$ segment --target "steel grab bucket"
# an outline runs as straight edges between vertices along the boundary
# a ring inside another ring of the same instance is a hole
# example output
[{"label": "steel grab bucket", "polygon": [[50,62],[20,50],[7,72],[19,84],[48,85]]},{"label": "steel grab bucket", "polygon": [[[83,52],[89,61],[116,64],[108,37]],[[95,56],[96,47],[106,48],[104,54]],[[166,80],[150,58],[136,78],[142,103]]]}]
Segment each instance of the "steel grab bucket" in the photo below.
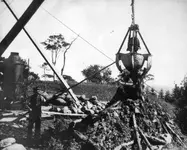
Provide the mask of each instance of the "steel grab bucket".
[{"label": "steel grab bucket", "polygon": [[121,71],[122,71],[121,67],[119,62],[121,61],[125,68],[129,71],[137,70],[142,69],[144,68],[142,68],[144,65],[145,61],[147,61],[147,65],[145,66],[146,72],[146,73],[151,69],[152,63],[152,56],[150,54],[146,54],[132,53],[125,53],[127,54],[121,53],[117,53],[116,56],[116,65],[120,72]]}]

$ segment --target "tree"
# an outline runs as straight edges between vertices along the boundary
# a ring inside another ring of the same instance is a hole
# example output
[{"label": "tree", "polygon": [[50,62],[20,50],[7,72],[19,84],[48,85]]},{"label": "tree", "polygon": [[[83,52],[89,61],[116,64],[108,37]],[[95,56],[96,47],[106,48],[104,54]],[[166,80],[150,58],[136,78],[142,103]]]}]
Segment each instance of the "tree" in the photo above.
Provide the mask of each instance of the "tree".
[{"label": "tree", "polygon": [[45,62],[40,66],[43,70],[43,73],[42,77],[44,77],[46,81],[47,74],[46,73],[46,71],[47,71],[51,70],[48,68],[48,64]]},{"label": "tree", "polygon": [[180,85],[180,86],[176,84],[175,85],[172,91],[172,97],[174,100],[176,105],[181,108],[185,107],[187,104],[187,76],[185,76]]},{"label": "tree", "polygon": [[179,105],[180,105],[181,101],[181,100],[183,96],[182,94],[183,94],[182,88],[180,87],[176,84],[175,83],[175,87],[173,89],[172,93],[172,97],[176,104]]},{"label": "tree", "polygon": [[155,89],[153,88],[151,88],[151,92],[154,93],[155,91]]},{"label": "tree", "polygon": [[77,38],[78,38],[79,34],[66,48],[65,46],[65,50],[63,56],[63,65],[61,70],[61,74],[63,77],[64,73],[63,74],[64,70],[66,62],[66,54],[68,50],[69,50],[73,43],[73,41],[74,43]]},{"label": "tree", "polygon": [[167,90],[164,97],[165,101],[168,102],[172,103],[173,101],[171,94],[169,90]]},{"label": "tree", "polygon": [[[52,63],[55,67],[57,60],[57,59],[59,55],[59,54],[62,50],[64,48],[68,47],[70,44],[66,42],[64,36],[61,34],[57,34],[59,35],[53,35],[49,36],[49,38],[45,41],[40,43],[43,45],[44,45],[45,49],[51,51],[51,57]],[[54,78],[53,78],[55,81],[55,75],[54,73]]]},{"label": "tree", "polygon": [[63,77],[66,81],[67,79],[67,82],[76,83],[78,82],[70,76],[68,75],[63,75]]},{"label": "tree", "polygon": [[87,79],[88,77],[88,81],[90,82],[99,83],[108,83],[112,80],[111,75],[112,72],[111,71],[109,68],[107,68],[104,70],[100,72],[99,71],[103,68],[105,67],[98,65],[90,65],[90,66],[83,70],[82,73]]},{"label": "tree", "polygon": [[187,104],[187,77],[186,75],[181,83],[182,85],[182,89],[181,87],[182,93],[181,92],[182,95],[182,103],[181,101],[182,105],[186,106]]},{"label": "tree", "polygon": [[186,75],[181,83],[180,88],[176,83],[174,88],[173,90],[172,97],[175,101],[175,103],[173,103],[177,106],[176,113],[176,119],[181,130],[183,134],[187,134],[187,107],[186,108],[187,104],[187,77]]},{"label": "tree", "polygon": [[[65,66],[66,58],[66,54],[67,52],[70,48],[73,43],[78,37],[78,36],[70,43],[66,42],[64,36],[61,34],[57,34],[59,35],[53,35],[49,36],[49,38],[45,41],[40,43],[43,44],[45,47],[45,49],[51,51],[51,56],[52,62],[54,66],[56,65],[58,57],[59,57],[60,52],[63,52],[63,65],[61,70],[61,74],[63,77],[63,73]],[[54,77],[53,79],[55,80],[55,73],[54,75],[53,73]]]},{"label": "tree", "polygon": [[[109,68],[106,68],[105,70],[101,72],[102,80],[103,82],[108,83],[112,81],[112,80],[111,76],[112,72]],[[101,69],[103,68],[102,66]]]},{"label": "tree", "polygon": [[162,88],[159,93],[159,98],[163,99],[164,97],[164,93]]}]

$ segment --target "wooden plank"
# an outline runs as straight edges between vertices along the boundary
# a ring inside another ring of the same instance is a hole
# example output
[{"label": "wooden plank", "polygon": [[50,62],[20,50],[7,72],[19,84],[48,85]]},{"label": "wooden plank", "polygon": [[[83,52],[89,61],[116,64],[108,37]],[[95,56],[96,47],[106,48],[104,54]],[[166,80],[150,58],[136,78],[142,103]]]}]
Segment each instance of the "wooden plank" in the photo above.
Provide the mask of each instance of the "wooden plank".
[{"label": "wooden plank", "polygon": [[84,114],[74,114],[64,113],[54,112],[46,111],[42,111],[42,113],[52,115],[58,115],[63,116],[76,117],[85,117],[88,115]]},{"label": "wooden plank", "polygon": [[0,119],[0,123],[11,122],[17,119],[17,117],[5,117]]}]

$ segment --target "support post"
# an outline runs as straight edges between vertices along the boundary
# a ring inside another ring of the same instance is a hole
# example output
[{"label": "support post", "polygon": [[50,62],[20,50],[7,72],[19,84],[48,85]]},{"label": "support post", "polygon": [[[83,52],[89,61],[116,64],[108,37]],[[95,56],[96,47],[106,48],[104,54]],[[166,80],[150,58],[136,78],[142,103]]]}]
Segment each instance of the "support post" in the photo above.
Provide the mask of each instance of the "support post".
[{"label": "support post", "polygon": [[[33,0],[32,2],[24,13],[20,18],[21,19],[17,19],[18,21],[16,23],[9,32],[4,38],[1,42],[0,45],[0,56],[1,56],[12,42],[19,33],[31,18],[40,6],[44,1],[45,0]],[[2,0],[8,8],[9,8],[9,7],[5,0]]]}]

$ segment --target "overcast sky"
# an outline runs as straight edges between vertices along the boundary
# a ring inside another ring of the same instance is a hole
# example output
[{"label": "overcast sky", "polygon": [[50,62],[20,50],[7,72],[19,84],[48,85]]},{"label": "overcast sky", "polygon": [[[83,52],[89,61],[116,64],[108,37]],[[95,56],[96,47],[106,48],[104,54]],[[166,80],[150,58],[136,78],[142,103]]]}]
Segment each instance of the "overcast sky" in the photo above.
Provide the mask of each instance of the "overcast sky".
[{"label": "overcast sky", "polygon": [[[45,12],[44,8],[60,20],[66,25],[103,52],[115,61],[115,55],[131,23],[131,13],[130,0],[45,0],[45,1],[28,23],[26,27],[31,35],[37,42],[43,52],[50,58],[50,53],[46,52],[43,48],[40,42],[45,41],[49,35],[62,33],[63,34],[67,42],[71,42],[77,35],[71,31]],[[187,12],[187,0],[136,0],[135,3],[136,23],[139,24],[140,31],[153,56],[153,64],[150,73],[154,74],[155,76],[154,84],[166,86],[173,86],[174,82],[179,83],[187,72]],[[104,66],[110,64],[112,61],[97,51],[80,38],[78,38],[67,53],[67,59],[65,73],[71,76],[78,81],[84,78],[81,73],[83,69],[92,64],[99,64]],[[20,53],[21,57],[30,59],[30,63],[32,70],[41,74],[42,70],[39,67],[44,61],[23,31],[22,31],[7,49],[3,56],[8,57],[11,51],[16,51]],[[3,2],[0,2],[0,41],[4,37],[15,23],[16,21],[6,7]],[[18,16],[21,16],[22,14],[32,1],[30,0],[5,0],[11,4],[11,7]],[[61,69],[62,63],[62,54],[58,60],[57,68]],[[119,73],[115,65],[112,68],[114,78]],[[145,49],[142,44],[142,49]],[[125,52],[126,43],[124,49]]]}]

